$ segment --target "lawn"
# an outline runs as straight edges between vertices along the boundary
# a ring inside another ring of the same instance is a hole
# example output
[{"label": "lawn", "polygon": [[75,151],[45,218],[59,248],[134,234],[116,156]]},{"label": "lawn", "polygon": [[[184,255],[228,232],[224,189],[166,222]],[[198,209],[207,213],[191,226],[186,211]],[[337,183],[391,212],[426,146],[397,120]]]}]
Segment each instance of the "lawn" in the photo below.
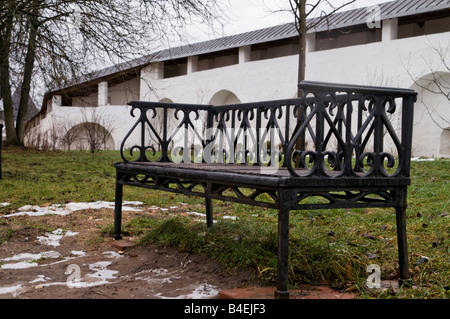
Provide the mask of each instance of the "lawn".
[{"label": "lawn", "polygon": [[[413,161],[412,166],[412,183],[409,189],[407,226],[410,267],[414,288],[405,287],[399,290],[378,291],[365,287],[368,275],[367,266],[374,263],[380,266],[382,280],[396,279],[397,251],[395,215],[393,209],[378,209],[324,210],[291,212],[290,227],[290,283],[292,287],[305,283],[327,282],[336,287],[360,292],[361,298],[449,298],[450,272],[449,260],[450,240],[450,160],[441,159],[434,161]],[[124,187],[124,200],[143,201],[145,206],[165,207],[169,210],[123,222],[123,233],[136,236],[141,245],[151,244],[177,247],[182,250],[206,254],[230,268],[253,268],[256,277],[266,283],[273,284],[276,276],[277,212],[273,210],[214,201],[215,224],[212,231],[207,232],[205,223],[198,222],[198,217],[187,212],[204,213],[203,199],[131,187]],[[8,214],[25,205],[63,204],[69,202],[114,201],[115,172],[113,164],[121,159],[117,151],[107,151],[92,153],[80,151],[65,152],[61,151],[49,152],[32,150],[8,149],[3,151],[3,178],[0,182],[0,203],[9,202],[10,206],[0,207],[0,214]],[[99,230],[98,236],[110,239],[112,228],[112,215],[111,224]],[[169,208],[184,203],[175,211]]]}]

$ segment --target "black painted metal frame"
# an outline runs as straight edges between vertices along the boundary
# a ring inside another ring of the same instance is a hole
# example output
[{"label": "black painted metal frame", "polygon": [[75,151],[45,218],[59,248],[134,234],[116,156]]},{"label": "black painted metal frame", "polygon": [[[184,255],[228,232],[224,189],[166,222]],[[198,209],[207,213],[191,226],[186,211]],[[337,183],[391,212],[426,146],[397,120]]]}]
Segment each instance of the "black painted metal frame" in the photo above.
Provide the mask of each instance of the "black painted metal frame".
[{"label": "black painted metal frame", "polygon": [[[298,84],[304,93],[301,98],[222,106],[143,102],[131,102],[131,116],[139,109],[137,121],[120,145],[123,162],[116,163],[115,239],[121,239],[121,228],[123,185],[135,186],[204,197],[206,206],[207,227],[213,227],[212,199],[222,200],[278,209],[278,274],[276,296],[280,298],[288,297],[289,211],[294,210],[371,207],[393,207],[396,211],[400,280],[409,280],[406,228],[407,189],[410,182],[410,165],[414,104],[417,95],[413,90],[310,82]],[[138,137],[140,144],[126,144]]]}]

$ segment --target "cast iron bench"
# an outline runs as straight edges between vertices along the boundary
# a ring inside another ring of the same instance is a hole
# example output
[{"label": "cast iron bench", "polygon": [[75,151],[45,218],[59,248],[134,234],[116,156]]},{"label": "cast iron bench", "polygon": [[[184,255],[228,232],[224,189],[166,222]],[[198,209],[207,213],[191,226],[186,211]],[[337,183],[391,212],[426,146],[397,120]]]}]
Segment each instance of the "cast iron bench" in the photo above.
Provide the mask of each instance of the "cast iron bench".
[{"label": "cast iron bench", "polygon": [[410,165],[413,119],[413,106],[417,95],[413,90],[323,83],[306,81],[299,84],[303,94],[301,98],[220,106],[146,102],[139,101],[131,102],[131,115],[138,119],[120,145],[123,162],[116,163],[115,239],[121,239],[123,185],[128,185],[198,196],[205,198],[207,227],[213,227],[212,199],[278,209],[278,257],[276,298],[288,298],[289,211],[294,210],[344,208],[395,207],[396,213],[400,280],[409,281],[406,228],[407,187],[410,183]]}]

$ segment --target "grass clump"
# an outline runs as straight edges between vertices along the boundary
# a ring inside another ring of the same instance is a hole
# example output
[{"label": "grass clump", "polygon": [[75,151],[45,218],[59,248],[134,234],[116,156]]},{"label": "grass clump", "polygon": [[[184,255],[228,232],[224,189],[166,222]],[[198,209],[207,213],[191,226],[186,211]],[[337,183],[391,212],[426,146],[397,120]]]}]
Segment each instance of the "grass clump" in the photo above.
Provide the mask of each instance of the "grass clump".
[{"label": "grass clump", "polygon": [[[164,221],[150,229],[140,238],[139,243],[175,247],[180,250],[205,254],[216,260],[224,266],[229,268],[254,269],[259,278],[268,283],[273,283],[276,279],[277,257],[277,230],[276,224],[262,223],[256,219],[241,217],[235,221],[225,220],[219,220],[210,231],[205,231],[205,225],[189,218],[176,217]],[[326,237],[314,235],[310,233],[306,234],[304,230],[298,230],[297,236],[291,236],[290,247],[290,266],[289,275],[293,285],[299,282],[306,283],[314,283],[325,280],[336,282],[343,282],[349,280],[356,280],[357,276],[362,272],[365,265],[356,258],[352,251],[333,245]]]},{"label": "grass clump", "polygon": [[192,250],[200,245],[201,238],[192,228],[187,226],[187,221],[182,218],[176,217],[167,220],[161,223],[146,233],[140,238],[139,243],[144,244],[157,244],[163,246],[168,246],[175,247],[182,251],[188,251]]}]

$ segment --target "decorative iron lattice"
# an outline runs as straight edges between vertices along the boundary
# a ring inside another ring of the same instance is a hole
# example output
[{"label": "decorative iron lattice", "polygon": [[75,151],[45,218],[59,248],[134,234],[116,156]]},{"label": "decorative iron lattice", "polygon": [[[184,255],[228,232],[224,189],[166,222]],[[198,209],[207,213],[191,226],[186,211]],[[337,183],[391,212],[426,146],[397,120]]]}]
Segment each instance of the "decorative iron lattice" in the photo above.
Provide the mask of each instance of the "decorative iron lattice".
[{"label": "decorative iron lattice", "polygon": [[[140,112],[138,119],[122,142],[121,153],[124,161],[146,162],[151,161],[174,162],[197,162],[239,164],[279,167],[286,167],[293,177],[409,177],[411,133],[411,116],[415,95],[404,90],[383,90],[375,88],[352,86],[321,86],[316,83],[305,82],[301,85],[304,93],[302,98],[221,106],[144,102],[131,102],[131,115],[135,117],[136,109]],[[126,146],[134,133],[136,144]]]},{"label": "decorative iron lattice", "polygon": [[391,190],[379,191],[381,190],[365,191],[354,190],[350,191],[339,192],[327,191],[320,192],[318,191],[299,191],[293,200],[292,209],[316,209],[339,208],[377,207],[391,207],[395,205],[396,201],[396,197],[395,190]]}]

